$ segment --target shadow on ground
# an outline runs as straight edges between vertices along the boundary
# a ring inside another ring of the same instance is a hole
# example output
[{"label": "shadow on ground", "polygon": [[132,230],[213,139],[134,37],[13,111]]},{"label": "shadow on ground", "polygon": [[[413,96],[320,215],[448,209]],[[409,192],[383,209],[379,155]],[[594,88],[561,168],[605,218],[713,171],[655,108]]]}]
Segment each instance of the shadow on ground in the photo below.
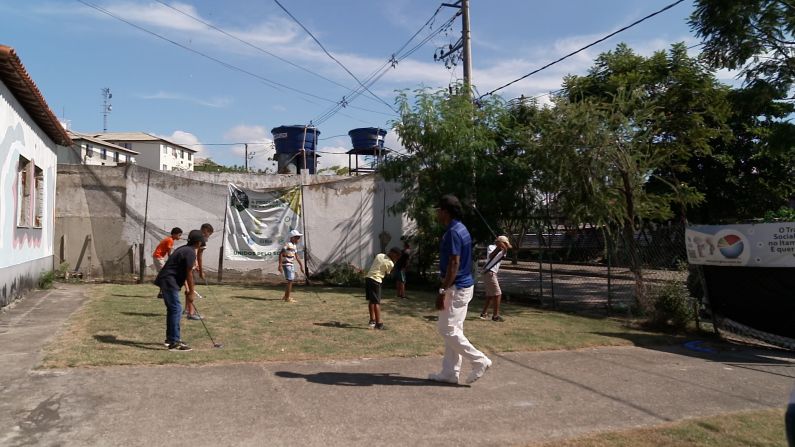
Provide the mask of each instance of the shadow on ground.
[{"label": "shadow on ground", "polygon": [[279,377],[290,379],[303,379],[309,382],[327,385],[354,386],[394,385],[401,386],[459,387],[464,385],[440,383],[414,377],[401,376],[393,373],[354,373],[322,372],[310,374],[304,374],[287,371],[278,371],[273,374]]}]

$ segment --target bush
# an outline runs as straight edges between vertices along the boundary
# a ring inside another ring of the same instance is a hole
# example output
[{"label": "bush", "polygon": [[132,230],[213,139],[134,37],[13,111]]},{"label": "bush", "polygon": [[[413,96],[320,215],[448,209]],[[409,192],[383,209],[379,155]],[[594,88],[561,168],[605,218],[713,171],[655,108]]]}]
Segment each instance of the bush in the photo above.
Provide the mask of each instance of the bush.
[{"label": "bush", "polygon": [[671,326],[677,330],[683,330],[694,318],[693,300],[690,295],[686,286],[681,280],[676,280],[661,286],[654,288],[652,292],[653,306],[651,317],[651,321],[654,325],[661,326]]},{"label": "bush", "polygon": [[334,263],[318,274],[314,275],[314,278],[330,285],[356,287],[364,286],[364,271],[349,263]]},{"label": "bush", "polygon": [[51,289],[53,285],[55,279],[56,273],[55,271],[45,271],[47,272],[42,272],[38,281],[38,287],[45,290],[47,289]]}]

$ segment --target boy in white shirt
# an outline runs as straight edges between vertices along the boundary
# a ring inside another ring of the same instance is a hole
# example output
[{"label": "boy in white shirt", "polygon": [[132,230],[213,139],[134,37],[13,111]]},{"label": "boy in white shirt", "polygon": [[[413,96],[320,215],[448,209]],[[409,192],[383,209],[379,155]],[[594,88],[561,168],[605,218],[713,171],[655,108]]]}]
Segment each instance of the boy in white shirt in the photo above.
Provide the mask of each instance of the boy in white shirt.
[{"label": "boy in white shirt", "polygon": [[507,255],[507,250],[512,247],[507,236],[501,235],[496,238],[494,245],[488,245],[487,252],[486,262],[483,268],[482,277],[485,286],[486,302],[483,310],[480,315],[480,319],[485,320],[488,318],[488,308],[493,301],[494,312],[491,318],[492,321],[499,322],[505,321],[500,315],[501,291],[497,276],[502,259]]},{"label": "boy in white shirt", "polygon": [[300,267],[302,273],[306,275],[304,266],[297,252],[297,245],[303,235],[298,230],[294,229],[289,232],[289,241],[284,246],[279,255],[279,261],[278,271],[283,274],[287,282],[283,300],[292,303],[296,301],[290,296],[295,275],[295,268],[294,263],[297,262]]}]

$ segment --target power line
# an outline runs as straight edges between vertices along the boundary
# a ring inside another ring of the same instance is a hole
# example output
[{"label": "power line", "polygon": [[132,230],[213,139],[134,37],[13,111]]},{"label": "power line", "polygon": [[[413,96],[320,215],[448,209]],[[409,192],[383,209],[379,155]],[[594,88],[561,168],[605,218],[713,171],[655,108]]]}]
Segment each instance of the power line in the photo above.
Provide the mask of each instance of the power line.
[{"label": "power line", "polygon": [[[409,50],[401,55],[400,52],[405,49],[424,28],[429,25],[442,8],[440,6],[434,13],[407,42],[384,63],[369,76],[365,81],[371,86],[387,73],[391,68],[395,68],[399,62],[405,59],[415,52],[433,38],[449,27],[460,13],[457,13],[444,22],[437,30],[431,33]],[[343,101],[325,112],[311,122],[320,124],[326,121],[346,106],[346,102]],[[363,90],[360,88],[353,92],[347,100],[351,101],[362,94]]]},{"label": "power line", "polygon": [[[352,90],[351,88],[293,62],[269,51],[257,45],[253,44],[230,33],[221,28],[214,25],[200,18],[194,16],[173,6],[168,4],[161,0],[154,0],[158,3],[177,12],[222,34],[272,57],[301,70],[326,81],[348,90]],[[373,99],[368,97],[368,99]]]},{"label": "power line", "polygon": [[616,35],[641,23],[646,20],[655,16],[685,1],[683,0],[679,0],[668,5],[657,11],[650,14],[599,39],[558,59],[543,66],[525,75],[486,93],[477,98],[481,99],[524,79],[564,60],[583,51]]},{"label": "power line", "polygon": [[273,1],[311,37],[325,53],[327,55],[348,73],[361,86],[371,95],[396,113],[398,112],[394,107],[369,90],[349,69],[330,53],[314,35],[294,16],[277,0]]},{"label": "power line", "polygon": [[[322,97],[272,80],[214,57],[202,52],[186,46],[182,44],[129,21],[103,8],[83,0],[75,0],[78,2],[129,25],[141,31],[168,42],[180,48],[193,53],[217,63],[231,70],[245,74],[257,79],[269,86],[277,90],[285,89],[310,97],[333,104],[337,104],[337,101]],[[351,107],[373,113],[383,114],[384,112],[375,111],[359,107]],[[307,100],[309,102],[320,106],[320,104]],[[386,114],[392,116],[392,114]]]}]

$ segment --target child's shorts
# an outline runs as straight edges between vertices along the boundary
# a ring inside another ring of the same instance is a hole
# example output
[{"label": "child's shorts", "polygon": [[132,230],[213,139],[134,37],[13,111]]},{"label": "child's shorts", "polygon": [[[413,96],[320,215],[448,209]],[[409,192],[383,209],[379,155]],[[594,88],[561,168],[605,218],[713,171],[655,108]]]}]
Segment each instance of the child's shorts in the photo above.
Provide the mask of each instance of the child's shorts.
[{"label": "child's shorts", "polygon": [[368,278],[367,277],[365,287],[365,296],[368,302],[372,304],[381,304],[381,284],[372,279]]},{"label": "child's shorts", "polygon": [[293,264],[284,264],[283,267],[283,272],[284,278],[288,281],[294,281],[295,279],[295,268]]},{"label": "child's shorts", "polygon": [[482,278],[484,283],[485,289],[485,296],[490,297],[498,296],[502,294],[500,286],[497,278],[497,274],[491,271],[483,272]]}]

